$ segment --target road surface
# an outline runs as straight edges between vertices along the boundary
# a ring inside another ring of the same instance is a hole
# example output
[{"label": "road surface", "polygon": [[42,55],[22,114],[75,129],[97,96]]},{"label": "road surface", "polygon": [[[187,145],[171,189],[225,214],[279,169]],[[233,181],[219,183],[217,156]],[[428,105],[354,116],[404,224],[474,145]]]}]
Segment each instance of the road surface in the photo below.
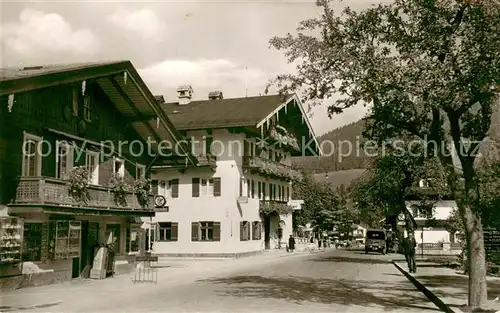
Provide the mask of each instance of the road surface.
[{"label": "road surface", "polygon": [[[438,312],[439,310],[422,294],[390,263],[391,257],[354,251],[335,250],[322,253],[297,255],[268,259],[249,257],[242,261],[213,261],[205,263],[198,261],[199,272],[180,268],[161,268],[158,284],[133,284],[129,278],[116,278],[90,284],[82,282],[80,286],[75,283],[65,287],[57,286],[35,287],[6,294],[1,301],[6,311],[20,309],[24,312],[229,312],[368,312],[398,312],[413,313]],[[177,275],[170,274],[177,270]]]}]

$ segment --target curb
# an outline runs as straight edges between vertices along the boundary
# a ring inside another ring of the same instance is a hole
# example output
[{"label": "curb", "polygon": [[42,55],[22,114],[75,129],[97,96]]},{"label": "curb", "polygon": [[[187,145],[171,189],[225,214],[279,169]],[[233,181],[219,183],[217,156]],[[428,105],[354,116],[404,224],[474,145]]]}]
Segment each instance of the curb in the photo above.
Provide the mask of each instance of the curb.
[{"label": "curb", "polygon": [[448,313],[462,313],[461,309],[456,311],[452,309],[441,300],[433,293],[422,284],[414,277],[406,271],[403,269],[393,260],[392,262],[395,267],[409,280],[411,281],[416,288],[420,291],[433,303],[442,311]]}]

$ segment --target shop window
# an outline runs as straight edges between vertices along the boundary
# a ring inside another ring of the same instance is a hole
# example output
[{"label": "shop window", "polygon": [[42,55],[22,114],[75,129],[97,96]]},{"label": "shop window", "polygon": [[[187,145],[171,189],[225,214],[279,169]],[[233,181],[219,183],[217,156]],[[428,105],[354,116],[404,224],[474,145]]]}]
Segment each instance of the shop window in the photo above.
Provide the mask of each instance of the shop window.
[{"label": "shop window", "polygon": [[128,227],[126,231],[126,252],[128,253],[132,253],[139,252],[140,244],[140,227]]},{"label": "shop window", "polygon": [[80,256],[81,242],[81,221],[50,221],[49,226],[49,258],[54,259],[63,259],[76,258]]},{"label": "shop window", "polygon": [[42,231],[42,223],[24,223],[24,236],[22,254],[23,252],[23,261],[41,261]]}]

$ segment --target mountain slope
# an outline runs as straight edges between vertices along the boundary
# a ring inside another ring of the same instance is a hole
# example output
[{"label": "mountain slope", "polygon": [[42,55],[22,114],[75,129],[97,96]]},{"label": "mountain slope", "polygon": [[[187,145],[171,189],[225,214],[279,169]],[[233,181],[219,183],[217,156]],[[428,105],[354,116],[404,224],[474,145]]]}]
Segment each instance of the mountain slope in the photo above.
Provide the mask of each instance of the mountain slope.
[{"label": "mountain slope", "polygon": [[367,163],[370,159],[363,153],[362,144],[362,134],[365,123],[362,119],[358,121],[341,127],[327,133],[318,138],[319,142],[324,154],[322,157],[296,157],[292,159],[293,165],[309,173],[322,173],[336,171],[356,169],[363,169],[367,167]]}]

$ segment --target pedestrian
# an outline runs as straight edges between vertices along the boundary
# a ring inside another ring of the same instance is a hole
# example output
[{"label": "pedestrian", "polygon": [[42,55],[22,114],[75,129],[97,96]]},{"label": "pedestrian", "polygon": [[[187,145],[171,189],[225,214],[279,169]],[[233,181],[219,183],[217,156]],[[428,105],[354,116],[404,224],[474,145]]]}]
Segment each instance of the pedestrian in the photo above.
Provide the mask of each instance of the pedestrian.
[{"label": "pedestrian", "polygon": [[320,236],[318,239],[318,250],[321,250],[322,244],[322,239]]},{"label": "pedestrian", "polygon": [[311,252],[314,251],[315,247],[314,238],[315,237],[311,236],[309,245],[309,249]]},{"label": "pedestrian", "polygon": [[416,243],[413,232],[409,232],[407,238],[406,236],[403,240],[403,249],[405,256],[408,268],[410,273],[416,273],[415,252]]},{"label": "pedestrian", "polygon": [[290,252],[293,252],[295,247],[295,237],[294,239],[293,235],[290,235],[288,242],[288,248]]}]

